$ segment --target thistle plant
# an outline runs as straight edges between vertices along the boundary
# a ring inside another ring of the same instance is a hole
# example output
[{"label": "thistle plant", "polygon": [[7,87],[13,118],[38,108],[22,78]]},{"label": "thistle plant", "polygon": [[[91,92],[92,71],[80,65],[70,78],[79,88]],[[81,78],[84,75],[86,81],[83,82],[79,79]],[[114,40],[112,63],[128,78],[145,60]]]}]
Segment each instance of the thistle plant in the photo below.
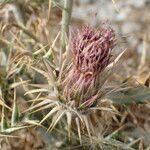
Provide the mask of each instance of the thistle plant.
[{"label": "thistle plant", "polygon": [[[33,132],[40,132],[40,136],[50,150],[54,147],[65,147],[64,149],[95,149],[127,149],[131,150],[138,149],[139,142],[139,149],[143,149],[141,138],[135,139],[134,136],[126,134],[126,128],[133,126],[138,131],[137,125],[144,127],[145,132],[149,121],[149,103],[150,97],[148,68],[144,66],[142,70],[137,74],[130,78],[125,78],[116,73],[109,79],[115,70],[114,67],[124,52],[115,58],[114,51],[116,44],[117,38],[114,30],[106,24],[102,25],[98,28],[94,28],[88,25],[72,31],[70,37],[68,36],[72,10],[73,0],[65,0],[61,1],[57,0],[42,1],[38,3],[29,1],[25,2],[20,1],[20,5],[16,5],[16,9],[20,6],[26,9],[20,9],[25,17],[25,22],[19,19],[15,13],[19,13],[17,10],[12,12],[16,21],[9,22],[10,17],[12,21],[12,16],[4,15],[2,14],[8,14],[8,6],[14,6],[17,2],[4,4],[0,10],[1,15],[0,32],[0,109],[0,114],[1,118],[0,127],[0,140],[2,141],[0,145],[1,149],[8,149],[4,146],[9,146],[9,149],[30,149],[34,150],[44,146],[42,142],[38,141],[39,136]],[[122,84],[116,87],[108,86],[116,81]],[[140,82],[136,77],[141,78],[143,73],[147,76]],[[125,71],[126,73],[131,66],[125,65]],[[48,144],[43,137],[44,132],[44,137],[48,135]],[[138,105],[138,103],[144,103],[145,99],[147,101],[145,105]],[[61,30],[58,23],[62,19]],[[145,58],[146,52],[143,52],[142,58]],[[49,2],[49,10],[46,12],[47,5]],[[61,9],[52,10],[56,6]],[[45,17],[46,13],[48,16],[48,21]],[[145,37],[144,45],[146,45],[146,41]],[[136,69],[132,67],[134,73]],[[60,13],[62,9],[62,18]],[[142,116],[144,111],[145,117]],[[40,7],[36,5],[40,3]],[[134,129],[129,130],[134,132]],[[45,134],[46,129],[48,134]]]},{"label": "thistle plant", "polygon": [[[66,76],[65,89],[65,95],[67,98],[75,99],[76,103],[78,103],[78,105],[83,105],[81,104],[85,102],[89,102],[85,105],[92,105],[96,100],[99,96],[99,87],[102,87],[103,83],[100,82],[104,75],[102,75],[102,73],[105,69],[112,61],[111,59],[112,57],[111,51],[115,46],[116,41],[114,31],[110,28],[95,29],[89,26],[86,26],[81,29],[76,31],[76,35],[73,35],[73,36],[70,42],[70,47],[72,54],[73,58],[73,62],[71,66],[71,68]],[[78,96],[79,94],[79,97],[75,97]]]},{"label": "thistle plant", "polygon": [[[112,60],[112,51],[116,44],[116,40],[114,31],[109,27],[101,27],[100,29],[96,29],[89,26],[85,26],[75,32],[69,40],[68,50],[63,53],[61,57],[53,48],[53,52],[50,55],[51,60],[44,57],[43,62],[44,62],[41,68],[34,66],[32,68],[39,73],[45,76],[48,82],[48,85],[34,84],[30,85],[36,87],[39,89],[34,89],[27,92],[26,94],[30,94],[39,93],[35,99],[31,100],[32,104],[30,108],[26,110],[26,112],[30,111],[32,113],[41,112],[41,110],[47,110],[49,111],[43,118],[39,123],[39,125],[44,125],[47,119],[48,123],[48,131],[52,131],[54,128],[56,129],[65,124],[68,131],[68,138],[71,139],[71,134],[74,135],[78,134],[79,140],[81,144],[82,135],[88,135],[92,143],[92,136],[96,136],[97,131],[102,127],[104,122],[107,124],[106,119],[108,122],[112,115],[116,111],[112,105],[113,104],[109,101],[102,99],[106,92],[104,85],[108,78],[112,73],[114,65],[119,59],[123,53],[120,54],[116,59]],[[110,117],[104,117],[103,123],[98,114],[104,111],[106,115],[108,112]],[[60,64],[58,63],[59,57],[63,58],[62,61],[60,68],[58,67]],[[42,94],[40,97],[41,93],[45,93],[45,98]],[[66,120],[66,123],[63,121]]]}]

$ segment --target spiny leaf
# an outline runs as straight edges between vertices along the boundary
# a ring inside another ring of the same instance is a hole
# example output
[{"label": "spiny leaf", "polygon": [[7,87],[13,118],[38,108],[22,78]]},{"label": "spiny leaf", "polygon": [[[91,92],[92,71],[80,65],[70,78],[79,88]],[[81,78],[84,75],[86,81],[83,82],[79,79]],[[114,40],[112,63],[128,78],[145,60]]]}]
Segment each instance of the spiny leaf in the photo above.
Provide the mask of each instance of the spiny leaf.
[{"label": "spiny leaf", "polygon": [[139,103],[144,103],[144,101],[150,101],[150,88],[146,87],[136,87],[138,88],[127,89],[129,90],[124,90],[117,92],[112,93],[106,96],[106,98],[107,98],[113,101],[114,103],[119,104],[124,104]]},{"label": "spiny leaf", "polygon": [[30,124],[31,125],[42,126],[39,122],[39,120],[30,120],[26,118],[24,121],[26,123]]},{"label": "spiny leaf", "polygon": [[92,143],[91,132],[90,131],[88,119],[86,115],[83,115],[83,119],[88,133],[90,140],[91,144]]},{"label": "spiny leaf", "polygon": [[4,135],[6,134],[0,134],[0,138],[5,138],[3,137],[8,138],[18,138],[18,136],[6,135],[8,134]]},{"label": "spiny leaf", "polygon": [[48,83],[54,87],[56,91],[56,88],[57,90],[55,83],[55,76],[51,67],[46,60],[45,62],[44,60],[44,64],[47,69],[47,75],[48,73],[47,79],[48,77]]},{"label": "spiny leaf", "polygon": [[105,137],[106,140],[109,140],[111,138],[121,130],[122,130],[124,126],[121,126],[121,127],[112,133]]},{"label": "spiny leaf", "polygon": [[45,71],[38,69],[34,67],[31,67],[32,69],[36,71],[42,75],[47,78],[47,73]]},{"label": "spiny leaf", "polygon": [[110,70],[120,59],[123,55],[125,53],[126,49],[121,53],[120,53],[114,61],[106,67],[106,70]]},{"label": "spiny leaf", "polygon": [[90,108],[90,110],[96,110],[107,111],[114,112],[111,108],[103,107],[92,107],[94,108]]},{"label": "spiny leaf", "polygon": [[60,107],[58,106],[54,107],[41,121],[40,120],[40,124],[43,122],[49,117],[60,109],[60,108]]},{"label": "spiny leaf", "polygon": [[143,138],[139,138],[135,140],[128,144],[126,145],[129,147],[130,147],[141,140]]},{"label": "spiny leaf", "polygon": [[134,150],[136,149],[126,146],[128,145],[118,140],[111,138],[108,140],[106,140],[106,143],[112,146],[116,146],[114,147],[125,150]]},{"label": "spiny leaf", "polygon": [[9,134],[15,131],[26,128],[32,127],[34,125],[29,125],[31,126],[19,126],[8,128],[6,130],[5,129],[3,133],[5,133]]},{"label": "spiny leaf", "polygon": [[18,107],[16,103],[17,102],[14,102],[12,112],[11,122],[11,126],[15,126],[18,122],[19,118],[19,112]]},{"label": "spiny leaf", "polygon": [[75,119],[77,127],[78,133],[80,144],[82,144],[81,135],[81,131],[79,119],[77,116]]},{"label": "spiny leaf", "polygon": [[46,99],[42,101],[41,102],[35,105],[34,105],[25,111],[25,112],[35,109],[39,107],[45,106],[45,105],[53,103],[54,105],[54,102],[55,102],[56,105],[57,103],[57,102],[53,101],[53,100]]},{"label": "spiny leaf", "polygon": [[40,108],[33,111],[32,113],[35,113],[39,111],[44,110],[48,108],[53,108],[53,107],[57,105],[53,103],[52,103],[41,107]]},{"label": "spiny leaf", "polygon": [[11,108],[7,106],[4,102],[3,98],[3,94],[1,88],[0,89],[0,104],[1,106],[9,109],[10,111],[11,109]]},{"label": "spiny leaf", "polygon": [[68,137],[70,141],[71,133],[71,128],[72,116],[71,112],[67,111],[66,114],[67,118],[67,122],[68,128],[67,126],[68,130]]},{"label": "spiny leaf", "polygon": [[48,92],[50,90],[46,89],[32,89],[34,90],[27,91],[24,95],[36,93],[43,92]]},{"label": "spiny leaf", "polygon": [[21,85],[26,84],[30,81],[28,80],[24,81],[22,81],[13,83],[8,87],[11,89],[15,88]]},{"label": "spiny leaf", "polygon": [[62,110],[64,109],[60,110],[59,110],[53,118],[52,122],[49,128],[48,127],[48,132],[49,130],[52,131],[53,129],[63,116],[64,115],[66,110]]},{"label": "spiny leaf", "polygon": [[60,35],[60,32],[59,32],[53,42],[49,50],[49,51],[42,57],[47,58],[51,55],[52,51],[52,50],[55,46],[57,40]]},{"label": "spiny leaf", "polygon": [[16,89],[14,89],[14,97],[13,106],[11,120],[11,124],[12,128],[14,126],[16,126],[17,122],[18,124],[19,118],[19,112],[18,107],[16,101]]},{"label": "spiny leaf", "polygon": [[48,44],[44,46],[43,46],[35,52],[34,51],[33,55],[37,55],[43,51],[47,51],[44,49],[50,45]]},{"label": "spiny leaf", "polygon": [[0,97],[0,105],[4,107],[9,109],[10,110],[12,109],[6,105],[3,100],[2,101]]},{"label": "spiny leaf", "polygon": [[4,115],[4,106],[2,109],[1,122],[1,129],[2,133],[4,130],[8,128],[8,125]]}]

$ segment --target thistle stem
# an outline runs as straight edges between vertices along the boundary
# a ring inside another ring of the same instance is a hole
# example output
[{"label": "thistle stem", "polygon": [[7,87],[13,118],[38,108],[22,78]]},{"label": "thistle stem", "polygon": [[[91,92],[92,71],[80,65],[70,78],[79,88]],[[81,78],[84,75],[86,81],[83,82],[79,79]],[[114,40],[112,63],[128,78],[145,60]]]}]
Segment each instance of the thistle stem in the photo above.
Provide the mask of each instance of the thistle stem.
[{"label": "thistle stem", "polygon": [[62,14],[62,18],[61,33],[60,43],[61,45],[61,51],[65,51],[66,49],[66,36],[68,36],[69,30],[69,26],[71,18],[72,8],[73,4],[73,0],[64,0],[64,6]]}]

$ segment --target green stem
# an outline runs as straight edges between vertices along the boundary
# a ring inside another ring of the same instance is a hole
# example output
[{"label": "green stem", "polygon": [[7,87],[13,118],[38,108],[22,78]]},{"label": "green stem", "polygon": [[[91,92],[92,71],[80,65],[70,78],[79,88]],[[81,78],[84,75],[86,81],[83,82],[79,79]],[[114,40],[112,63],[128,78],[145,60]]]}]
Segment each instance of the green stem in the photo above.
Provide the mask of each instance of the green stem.
[{"label": "green stem", "polygon": [[61,51],[65,51],[66,49],[66,36],[68,36],[69,30],[70,21],[71,17],[73,2],[73,0],[64,0],[64,8],[62,14],[62,18],[61,33],[61,37],[60,41],[61,47]]}]

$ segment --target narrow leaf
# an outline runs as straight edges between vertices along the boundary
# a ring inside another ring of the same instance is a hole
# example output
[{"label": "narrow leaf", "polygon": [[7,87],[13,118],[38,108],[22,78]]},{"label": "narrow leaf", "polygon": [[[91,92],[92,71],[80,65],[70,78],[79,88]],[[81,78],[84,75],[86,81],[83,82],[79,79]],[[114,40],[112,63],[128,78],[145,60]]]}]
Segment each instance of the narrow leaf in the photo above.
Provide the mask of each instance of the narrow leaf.
[{"label": "narrow leaf", "polygon": [[40,125],[42,123],[48,118],[60,109],[60,108],[60,107],[58,106],[54,107],[41,121],[40,120]]},{"label": "narrow leaf", "polygon": [[129,90],[124,90],[112,93],[111,93],[105,97],[113,101],[114,103],[119,104],[124,104],[139,103],[144,103],[144,101],[150,101],[150,88],[146,87],[136,87],[138,88],[127,89]]},{"label": "narrow leaf", "polygon": [[67,122],[68,128],[67,126],[68,130],[68,136],[70,142],[71,132],[71,128],[72,116],[71,112],[68,112],[67,110],[66,114],[67,118]]},{"label": "narrow leaf", "polygon": [[77,127],[78,133],[80,144],[82,144],[81,137],[81,130],[80,126],[79,119],[77,116],[75,119]]}]

